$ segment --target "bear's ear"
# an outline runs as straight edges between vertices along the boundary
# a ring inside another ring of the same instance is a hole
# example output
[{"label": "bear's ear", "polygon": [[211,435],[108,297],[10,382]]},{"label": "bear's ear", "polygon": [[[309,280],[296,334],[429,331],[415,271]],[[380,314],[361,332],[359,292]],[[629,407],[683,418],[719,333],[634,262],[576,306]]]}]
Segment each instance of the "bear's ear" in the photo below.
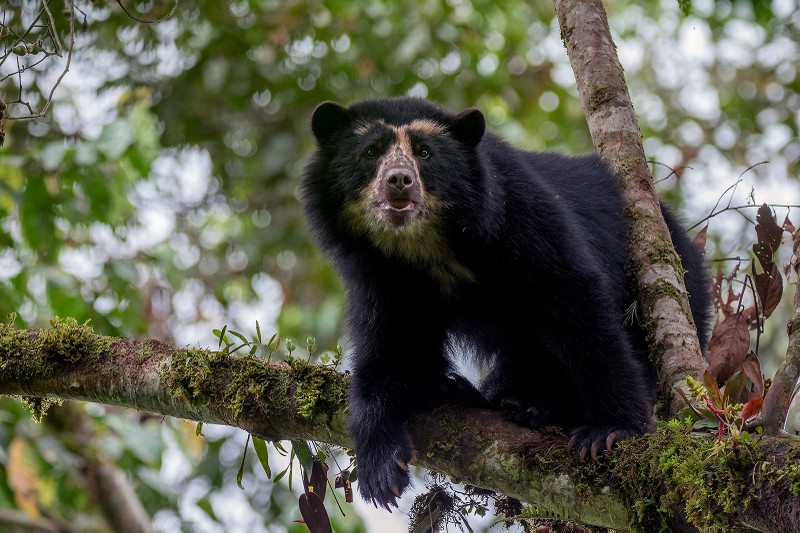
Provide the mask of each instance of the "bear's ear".
[{"label": "bear's ear", "polygon": [[322,103],[314,110],[311,121],[311,125],[312,131],[317,140],[322,143],[328,140],[337,131],[350,125],[352,121],[352,115],[346,108],[334,102],[328,101]]},{"label": "bear's ear", "polygon": [[481,140],[485,132],[485,120],[484,116],[480,110],[474,108],[470,108],[455,116],[451,125],[447,128],[453,135],[457,139],[471,147],[477,145]]}]

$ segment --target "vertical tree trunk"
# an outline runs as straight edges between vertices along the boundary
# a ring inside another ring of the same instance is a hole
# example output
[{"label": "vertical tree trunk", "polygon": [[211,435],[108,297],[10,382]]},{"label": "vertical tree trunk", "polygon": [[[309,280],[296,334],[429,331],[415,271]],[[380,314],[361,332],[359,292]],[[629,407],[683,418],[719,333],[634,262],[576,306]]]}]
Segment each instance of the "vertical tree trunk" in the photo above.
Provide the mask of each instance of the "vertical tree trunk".
[{"label": "vertical tree trunk", "polygon": [[689,306],[680,260],[674,249],[662,215],[643,149],[640,132],[601,0],[554,0],[562,36],[574,73],[595,149],[620,180],[630,224],[628,242],[636,267],[635,272],[639,286],[641,318],[646,329],[652,360],[660,369],[660,416],[667,416],[676,412],[683,405],[673,392],[674,386],[682,386],[686,375],[700,377],[705,367]]}]

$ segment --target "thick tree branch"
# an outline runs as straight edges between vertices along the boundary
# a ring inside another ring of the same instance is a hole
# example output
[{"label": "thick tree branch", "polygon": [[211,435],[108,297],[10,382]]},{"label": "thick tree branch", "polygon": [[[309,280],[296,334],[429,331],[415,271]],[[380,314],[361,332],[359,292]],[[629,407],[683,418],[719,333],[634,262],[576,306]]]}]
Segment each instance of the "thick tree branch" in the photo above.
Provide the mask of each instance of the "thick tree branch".
[{"label": "thick tree branch", "polygon": [[[506,421],[499,413],[444,405],[414,418],[408,426],[417,452],[414,463],[450,475],[453,479],[503,493],[531,504],[538,515],[621,529],[633,524],[645,529],[664,520],[676,529],[687,529],[686,520],[701,528],[747,524],[768,531],[800,530],[800,471],[800,440],[789,438],[736,439],[716,449],[713,438],[691,434],[685,426],[664,427],[643,438],[626,440],[596,463],[582,464],[566,448],[562,435],[534,432]],[[310,439],[349,447],[345,418],[347,376],[330,367],[311,365],[298,360],[270,364],[254,357],[176,348],[154,341],[139,342],[95,335],[88,326],[69,321],[54,321],[52,329],[19,331],[9,326],[0,326],[0,394],[95,401],[195,420],[236,426],[269,439]]]},{"label": "thick tree branch", "polygon": [[688,303],[681,264],[672,244],[667,227],[663,219],[644,152],[638,124],[601,0],[554,0],[563,39],[575,76],[595,149],[620,179],[630,224],[628,242],[635,265],[640,294],[640,304],[653,360],[660,368],[660,413],[664,418],[675,413],[685,405],[673,392],[674,386],[683,386],[687,374],[700,379],[705,366]]}]

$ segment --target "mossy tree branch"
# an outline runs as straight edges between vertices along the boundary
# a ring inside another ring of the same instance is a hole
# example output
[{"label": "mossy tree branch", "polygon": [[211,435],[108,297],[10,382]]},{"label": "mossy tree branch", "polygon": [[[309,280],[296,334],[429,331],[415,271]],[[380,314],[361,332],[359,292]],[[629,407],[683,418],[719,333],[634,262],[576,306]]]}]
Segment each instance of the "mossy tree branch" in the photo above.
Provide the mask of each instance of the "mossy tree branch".
[{"label": "mossy tree branch", "polygon": [[[563,435],[530,431],[506,421],[499,413],[444,405],[414,418],[408,425],[418,454],[413,463],[445,473],[454,479],[512,496],[530,504],[537,515],[620,529],[636,523],[640,527],[657,526],[664,520],[675,528],[750,525],[766,531],[800,530],[800,439],[740,437],[716,449],[713,437],[692,435],[683,425],[664,426],[646,437],[622,442],[597,463],[579,464],[574,454],[566,453]],[[49,330],[17,330],[10,326],[0,326],[0,394],[93,401],[194,420],[235,426],[269,439],[309,439],[345,446],[351,445],[344,417],[348,376],[330,367],[313,365],[297,360],[269,364],[258,358],[191,349],[180,349],[155,341],[138,342],[95,335],[89,327],[69,320],[55,321]]]},{"label": "mossy tree branch", "polygon": [[660,414],[665,417],[674,414],[684,405],[674,391],[674,386],[682,386],[687,375],[700,379],[705,367],[689,306],[679,257],[675,251],[661,211],[645,156],[640,132],[614,42],[611,36],[605,11],[601,0],[554,0],[562,36],[574,73],[595,149],[619,178],[631,223],[628,234],[628,244],[635,265],[640,294],[640,307],[654,361],[660,368]]}]

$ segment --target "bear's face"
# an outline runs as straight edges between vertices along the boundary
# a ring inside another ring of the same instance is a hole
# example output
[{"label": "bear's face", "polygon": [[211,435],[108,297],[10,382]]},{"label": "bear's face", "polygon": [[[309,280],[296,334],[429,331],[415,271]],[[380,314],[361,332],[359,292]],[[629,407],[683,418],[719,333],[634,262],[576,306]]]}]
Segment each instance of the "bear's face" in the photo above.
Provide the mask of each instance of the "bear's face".
[{"label": "bear's face", "polygon": [[404,108],[403,116],[394,113],[389,100],[363,102],[348,109],[331,102],[321,103],[312,116],[312,128],[320,147],[330,158],[327,180],[334,197],[328,200],[341,202],[340,208],[351,228],[382,240],[398,238],[408,235],[418,239],[435,230],[444,204],[452,203],[459,196],[450,192],[468,172],[468,168],[459,169],[459,164],[482,138],[485,128],[484,116],[477,110],[469,110],[454,117],[421,100],[416,101],[418,110]]},{"label": "bear's face", "polygon": [[443,292],[450,292],[458,280],[472,280],[472,274],[455,260],[445,238],[448,228],[464,229],[465,204],[481,202],[482,175],[476,148],[485,133],[485,121],[481,112],[473,108],[455,116],[424,100],[412,98],[366,100],[347,108],[329,101],[318,106],[312,117],[312,130],[319,146],[306,172],[302,187],[305,207],[313,228],[324,246],[338,242],[367,241],[381,253],[421,267],[441,282]]}]

